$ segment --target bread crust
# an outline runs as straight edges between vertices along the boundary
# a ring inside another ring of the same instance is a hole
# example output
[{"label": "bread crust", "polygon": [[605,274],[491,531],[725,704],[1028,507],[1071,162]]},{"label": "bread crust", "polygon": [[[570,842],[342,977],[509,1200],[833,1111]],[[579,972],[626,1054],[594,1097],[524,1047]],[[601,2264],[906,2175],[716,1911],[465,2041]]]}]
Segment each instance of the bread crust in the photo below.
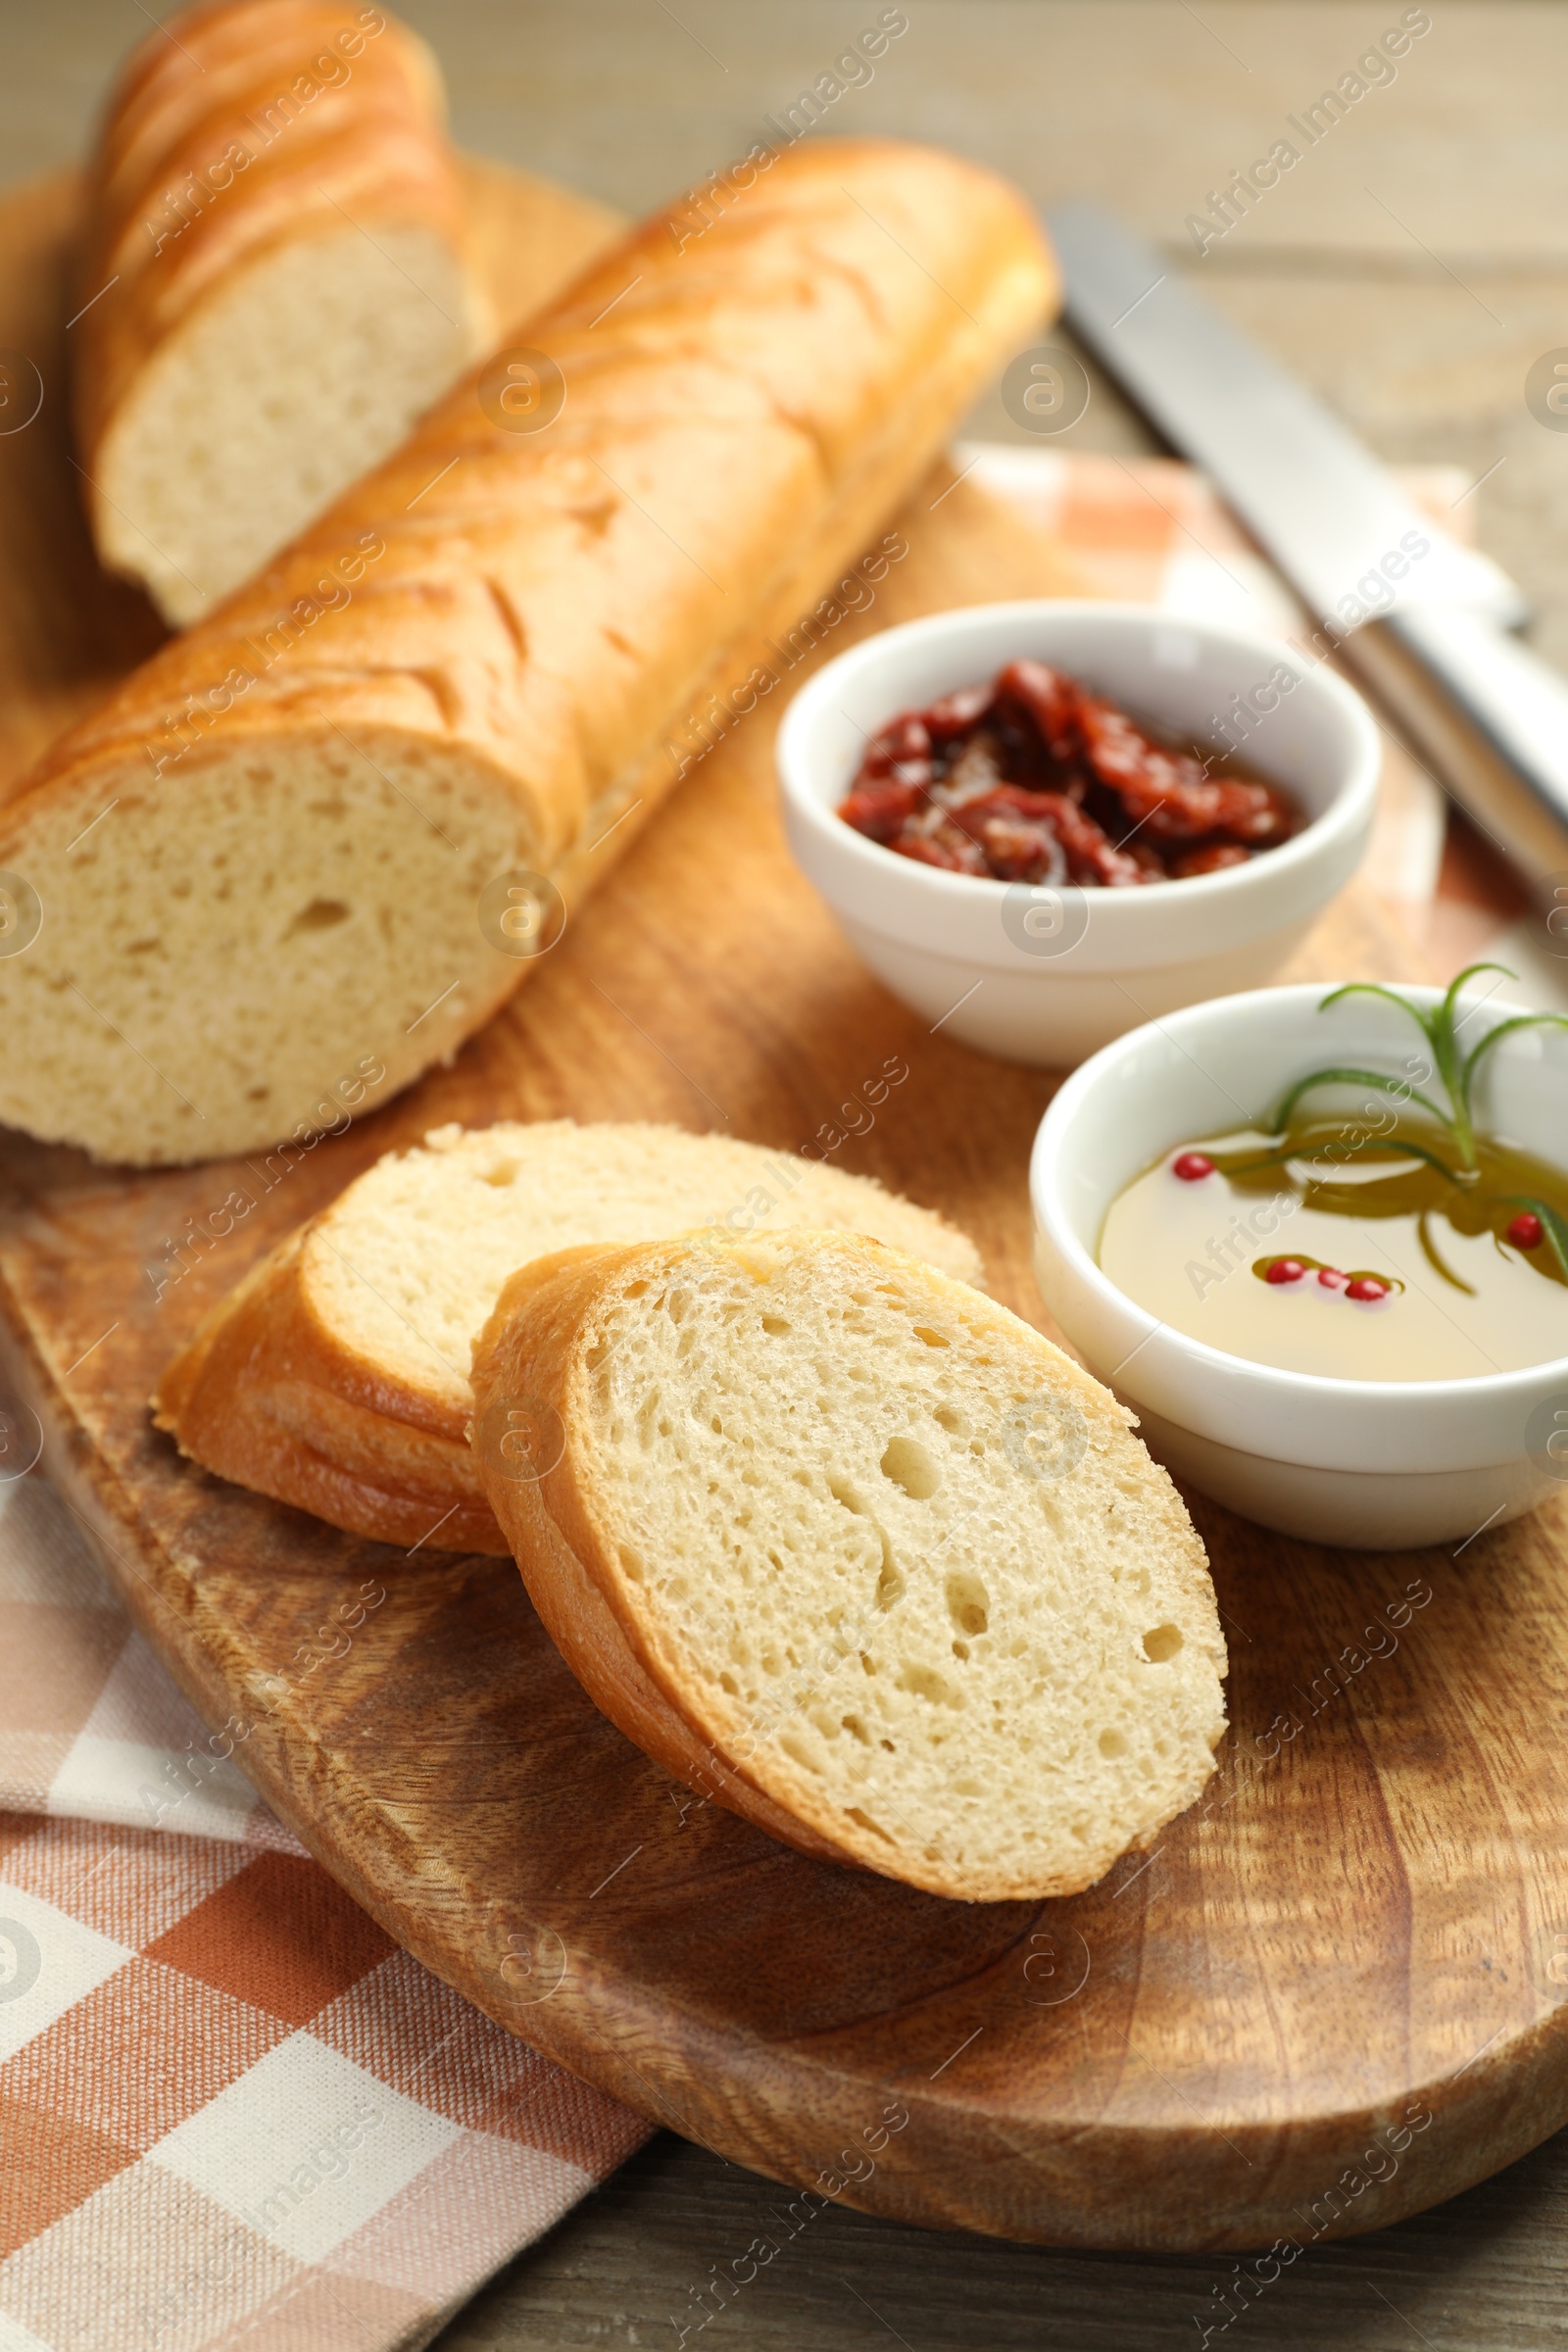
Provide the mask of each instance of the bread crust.
[{"label": "bread crust", "polygon": [[472,1399],[466,1366],[449,1366],[451,1381],[421,1384],[380,1361],[326,1313],[315,1276],[325,1259],[338,1257],[337,1227],[352,1220],[355,1186],[282,1241],[213,1309],[165,1372],[151,1403],[155,1425],[172,1436],[183,1455],[210,1471],[372,1540],[431,1549],[509,1555],[512,1548],[488,1502],[469,1442]]},{"label": "bread crust", "polygon": [[[102,553],[110,510],[98,477],[103,445],[143,372],[215,292],[281,245],[343,233],[346,214],[367,230],[397,224],[427,228],[459,254],[466,234],[460,185],[446,135],[441,74],[423,41],[379,9],[345,0],[219,0],[185,10],[146,36],[122,67],[108,99],[89,172],[88,234],[80,262],[77,301],[93,303],[74,329],[74,411],[90,520]],[[474,316],[472,349],[488,320]]]},{"label": "bread crust", "polygon": [[[777,155],[747,193],[699,233],[680,204],[643,224],[527,325],[523,339],[560,367],[567,400],[548,431],[517,433],[495,421],[476,369],[433,409],[401,449],[351,489],[272,564],[127,679],[100,711],[63,737],[0,809],[0,863],[35,881],[52,918],[28,956],[0,968],[0,1022],[14,990],[67,1025],[81,1056],[106,1053],[105,1032],[59,983],[72,948],[76,894],[97,887],[98,862],[133,856],[138,809],[177,814],[179,836],[200,842],[208,788],[289,756],[448,778],[474,810],[472,839],[513,844],[488,871],[518,866],[553,877],[570,906],[624,851],[694,756],[672,744],[717,693],[746,709],[778,684],[779,657],[766,649],[856,560],[924,472],[973,393],[1055,297],[1055,276],[1030,211],[1007,185],[958,158],[879,141],[831,141]],[[0,1117],[117,1159],[203,1158],[267,1147],[293,1122],[236,1093],[148,1147],[122,1116],[108,1142],[95,1125],[98,1089],[79,1080],[58,1104],[0,1076]],[[384,1035],[367,1035],[394,1091],[478,1029],[533,966],[497,951],[475,926],[450,992],[428,1018],[388,1011]],[[66,864],[68,845],[113,800],[117,823]],[[331,1080],[290,1030],[306,1101]],[[135,977],[127,970],[120,1027],[136,1028]],[[199,946],[232,988],[227,946]]]},{"label": "bread crust", "polygon": [[353,1357],[316,1311],[304,1261],[315,1219],[273,1249],[219,1306],[167,1370],[152,1400],[153,1419],[188,1459],[242,1486],[307,1510],[351,1533],[415,1549],[506,1554],[510,1548],[483,1492],[462,1415],[444,1413],[401,1385],[380,1380],[368,1358]]},{"label": "bread crust", "polygon": [[[6,808],[8,836],[48,798],[122,760],[174,785],[196,757],[294,732],[377,729],[439,749],[463,744],[517,800],[521,849],[552,872],[604,815],[653,781],[640,762],[662,750],[662,729],[719,677],[745,679],[766,631],[798,617],[920,478],[990,366],[1058,296],[1056,273],[1023,200],[988,172],[942,153],[881,141],[838,141],[782,154],[752,195],[683,252],[683,206],[655,215],[600,259],[525,329],[559,366],[569,391],[557,425],[535,434],[500,429],[481,404],[476,368],[433,409],[402,448],[354,486],[266,570],[125,680],[104,708],[60,739]],[[363,564],[364,591],[325,611],[247,687],[200,720],[191,750],[165,734],[168,713],[257,660],[252,640],[308,598],[334,562],[367,540],[385,544]],[[892,288],[870,278],[859,189],[912,216],[912,228],[960,286],[882,313]],[[801,347],[802,308],[772,310],[768,281],[811,266],[854,286],[860,348]],[[688,541],[674,549],[609,478],[646,452],[638,498],[656,497]],[[614,640],[648,638],[659,638],[632,666]],[[761,373],[741,372],[731,347],[751,342]],[[824,389],[790,380],[819,368],[837,371]],[[673,601],[668,615],[647,612],[653,593]],[[980,317],[968,323],[953,308],[961,295]],[[616,325],[594,322],[616,295]],[[703,586],[705,563],[732,574]]]},{"label": "bread crust", "polygon": [[[584,1314],[610,1282],[650,1260],[647,1248],[577,1249],[536,1261],[510,1281],[474,1349],[476,1463],[534,1606],[551,1637],[595,1704],[636,1744],[705,1800],[717,1801],[811,1858],[854,1866],[863,1859],[777,1802],[687,1719],[655,1665],[634,1611],[627,1607],[609,1547],[585,1501],[572,1453],[569,1414]],[[543,1478],[511,1478],[479,1427],[509,1396],[540,1401],[560,1417],[566,1449]]]},{"label": "bread crust", "polygon": [[[561,1456],[537,1478],[510,1476],[492,1445],[477,1445],[481,1477],[539,1616],[596,1705],[649,1755],[688,1785],[811,1857],[899,1877],[955,1899],[1023,1899],[1075,1893],[1101,1872],[1053,1884],[995,1875],[982,1886],[933,1863],[889,1866],[873,1836],[854,1846],[833,1833],[839,1815],[816,1796],[804,1773],[793,1780],[788,1806],[760,1783],[737,1752],[748,1735],[743,1715],[707,1737],[686,1707],[680,1659],[619,1564],[616,1546],[593,1500],[581,1432],[589,1354],[606,1308],[631,1283],[657,1283],[689,1260],[690,1245],[674,1242],[581,1250],[537,1263],[508,1285],[473,1351],[477,1425],[494,1416],[507,1398],[521,1398],[560,1417]],[[1202,1546],[1165,1472],[1150,1459],[1150,1496],[1160,1498],[1178,1583],[1204,1625],[1204,1644],[1223,1677],[1227,1657]],[[977,1329],[1014,1322],[1004,1308],[868,1237],[812,1236],[822,1249],[884,1253],[894,1268],[949,1294],[948,1306]],[[1073,1360],[1039,1339],[1054,1359],[1053,1377],[1074,1390],[1088,1413],[1135,1427],[1134,1417]],[[1164,1824],[1156,1822],[1128,1845],[1146,1847]]]}]

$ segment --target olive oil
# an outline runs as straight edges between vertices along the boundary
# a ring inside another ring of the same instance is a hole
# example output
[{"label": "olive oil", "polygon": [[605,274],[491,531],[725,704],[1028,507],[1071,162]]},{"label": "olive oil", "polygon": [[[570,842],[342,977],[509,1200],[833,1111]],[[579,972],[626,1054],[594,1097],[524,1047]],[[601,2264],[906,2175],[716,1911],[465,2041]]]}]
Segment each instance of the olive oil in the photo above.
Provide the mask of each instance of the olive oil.
[{"label": "olive oil", "polygon": [[1470,1132],[1458,1151],[1451,1127],[1403,1108],[1374,1137],[1336,1118],[1294,1116],[1282,1133],[1246,1130],[1188,1144],[1137,1177],[1111,1204],[1102,1229],[1099,1263],[1118,1288],[1161,1320],[1219,1350],[1281,1369],[1350,1380],[1427,1382],[1518,1370],[1568,1355],[1568,1176],[1502,1141]]}]

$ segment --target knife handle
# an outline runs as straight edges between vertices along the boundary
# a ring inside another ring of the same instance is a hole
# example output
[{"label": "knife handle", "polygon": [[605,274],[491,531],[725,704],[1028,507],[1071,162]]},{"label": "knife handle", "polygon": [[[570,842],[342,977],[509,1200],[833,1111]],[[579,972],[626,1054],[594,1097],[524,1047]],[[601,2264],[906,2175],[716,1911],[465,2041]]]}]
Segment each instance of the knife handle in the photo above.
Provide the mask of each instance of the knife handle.
[{"label": "knife handle", "polygon": [[1568,682],[1523,644],[1471,610],[1429,607],[1397,612],[1356,630],[1342,649],[1480,828],[1534,886],[1568,874]]}]

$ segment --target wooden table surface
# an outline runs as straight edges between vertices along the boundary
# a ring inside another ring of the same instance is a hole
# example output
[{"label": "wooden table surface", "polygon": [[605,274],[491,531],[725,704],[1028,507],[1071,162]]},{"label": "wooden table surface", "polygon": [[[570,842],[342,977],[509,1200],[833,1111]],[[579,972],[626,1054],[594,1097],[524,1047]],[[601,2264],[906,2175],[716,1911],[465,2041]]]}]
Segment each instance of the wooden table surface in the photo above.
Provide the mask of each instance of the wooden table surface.
[{"label": "wooden table surface", "polygon": [[[1559,121],[1568,64],[1568,9],[1528,0],[1429,0],[1431,27],[1245,220],[1199,258],[1184,223],[1238,166],[1251,163],[1406,10],[1390,0],[905,0],[907,23],[863,87],[849,90],[828,112],[829,131],[880,130],[939,140],[997,164],[1045,203],[1084,190],[1116,207],[1242,324],[1265,339],[1391,460],[1455,460],[1479,481],[1480,536],[1535,600],[1541,648],[1568,664],[1568,437],[1539,424],[1523,398],[1531,363],[1568,342],[1568,149]],[[880,0],[401,0],[442,57],[460,140],[640,211],[745,147],[884,12]],[[834,2208],[710,2328],[712,2343],[768,2352],[855,2352],[892,2341],[917,2352],[1062,2345],[1094,2352],[1153,2352],[1199,2341],[1229,2261],[1069,2254],[903,2229]],[[1227,2337],[1263,2347],[1519,2352],[1568,2338],[1568,2133],[1477,2190],[1390,2231],[1312,2250]],[[445,2352],[674,2343],[695,2292],[765,2229],[777,2189],[665,2134],[469,2306],[440,2340]],[[136,0],[0,0],[0,172],[15,178],[78,155],[106,74],[147,23]],[[1098,381],[1078,446],[1148,448],[1137,419]],[[998,404],[986,404],[970,431],[1021,438]]]}]

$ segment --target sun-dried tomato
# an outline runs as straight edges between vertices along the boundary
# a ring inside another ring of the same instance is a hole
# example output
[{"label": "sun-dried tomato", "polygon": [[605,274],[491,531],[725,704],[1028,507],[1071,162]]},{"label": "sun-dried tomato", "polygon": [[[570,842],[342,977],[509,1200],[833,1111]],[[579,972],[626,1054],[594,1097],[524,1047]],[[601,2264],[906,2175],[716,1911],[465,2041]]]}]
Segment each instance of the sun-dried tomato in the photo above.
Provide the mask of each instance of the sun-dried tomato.
[{"label": "sun-dried tomato", "polygon": [[1115,705],[1085,695],[1079,705],[1086,754],[1100,780],[1118,795],[1130,819],[1158,839],[1187,841],[1216,833],[1260,846],[1284,838],[1291,821],[1281,795],[1265,784],[1211,776],[1207,766],[1189,754],[1157,745]]},{"label": "sun-dried tomato", "polygon": [[840,813],[858,830],[903,855],[937,867],[1002,879],[1120,888],[1221,871],[1286,840],[1301,821],[1294,803],[1280,788],[1236,773],[1223,754],[1160,742],[1117,706],[1044,662],[1022,660],[1005,665],[992,682],[956,689],[922,711],[904,711],[874,738]]},{"label": "sun-dried tomato", "polygon": [[952,823],[981,846],[990,871],[996,878],[1056,884],[1069,878],[1061,837],[1054,826],[1054,806],[1060,797],[1025,792],[1015,787],[1003,786],[973,795],[953,807]]},{"label": "sun-dried tomato", "polygon": [[929,732],[919,714],[907,713],[895,720],[871,741],[857,776],[856,787],[890,778],[922,790],[936,782],[938,772]]},{"label": "sun-dried tomato", "polygon": [[1163,878],[1159,872],[1150,870],[1136,858],[1112,842],[1104,830],[1088,811],[1064,795],[1045,795],[1054,805],[1050,812],[1066,857],[1070,880],[1081,885],[1107,887],[1133,887]]},{"label": "sun-dried tomato", "polygon": [[871,757],[884,757],[888,762],[928,756],[932,747],[930,734],[922,716],[910,711],[896,718],[874,738],[871,747]]},{"label": "sun-dried tomato", "polygon": [[990,684],[959,688],[931,706],[920,715],[933,743],[945,743],[956,736],[968,736],[991,710],[995,697],[995,690]]},{"label": "sun-dried tomato", "polygon": [[1073,763],[1082,752],[1082,734],[1078,716],[1083,694],[1076,681],[1043,663],[1026,660],[1005,665],[995,681],[996,701],[1027,715],[1049,757],[1062,765]]},{"label": "sun-dried tomato", "polygon": [[947,870],[981,875],[989,874],[990,870],[983,849],[952,825],[946,823],[929,833],[906,832],[891,846],[900,854],[917,861]]},{"label": "sun-dried tomato", "polygon": [[838,810],[847,822],[869,838],[885,845],[893,843],[921,803],[922,795],[914,785],[892,779],[858,784]]}]

